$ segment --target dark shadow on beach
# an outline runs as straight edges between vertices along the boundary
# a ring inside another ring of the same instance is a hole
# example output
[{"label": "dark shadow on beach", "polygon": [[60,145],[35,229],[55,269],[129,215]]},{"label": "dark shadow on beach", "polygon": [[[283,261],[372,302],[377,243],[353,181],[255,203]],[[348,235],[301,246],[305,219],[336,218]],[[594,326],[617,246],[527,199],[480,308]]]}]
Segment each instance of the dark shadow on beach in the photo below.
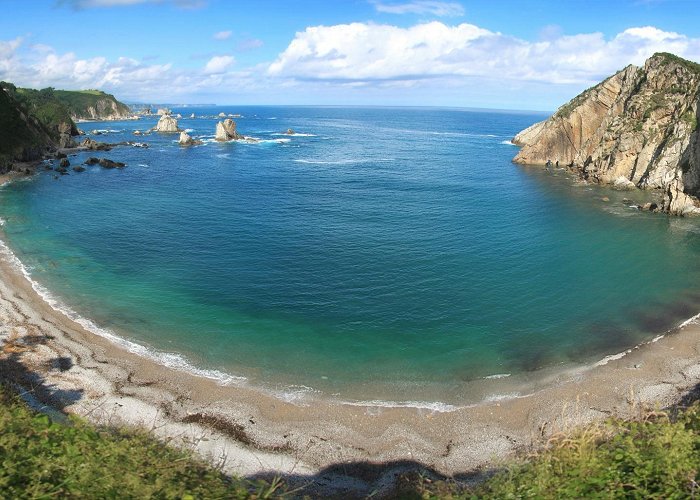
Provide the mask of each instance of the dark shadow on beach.
[{"label": "dark shadow on beach", "polygon": [[[41,374],[27,366],[22,360],[22,355],[49,341],[50,337],[38,335],[30,335],[14,340],[10,339],[0,346],[0,381],[13,386],[25,400],[32,399],[60,411],[80,400],[83,396],[83,390],[63,390],[47,382]],[[72,359],[65,357],[56,357],[46,362],[42,368],[50,370],[67,371],[73,366]]]},{"label": "dark shadow on beach", "polygon": [[349,499],[384,498],[420,499],[420,485],[441,481],[452,483],[457,491],[465,489],[469,486],[483,481],[494,474],[494,470],[465,472],[448,478],[431,468],[413,460],[401,460],[392,462],[376,463],[365,461],[358,461],[332,465],[323,469],[313,476],[286,474],[281,475],[272,473],[249,476],[248,479],[270,481],[281,478],[292,490],[298,491],[299,498]]}]

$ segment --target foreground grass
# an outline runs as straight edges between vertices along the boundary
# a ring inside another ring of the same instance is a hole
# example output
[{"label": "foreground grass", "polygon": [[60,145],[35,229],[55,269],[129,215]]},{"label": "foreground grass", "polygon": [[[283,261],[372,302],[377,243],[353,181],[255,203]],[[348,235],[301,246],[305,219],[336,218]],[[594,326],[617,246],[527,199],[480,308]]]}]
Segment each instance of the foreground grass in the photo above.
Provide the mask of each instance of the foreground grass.
[{"label": "foreground grass", "polygon": [[222,498],[273,498],[282,493],[280,484],[229,479],[186,452],[166,446],[145,433],[100,429],[77,419],[71,419],[71,425],[53,423],[47,416],[30,411],[24,403],[5,388],[0,385],[0,498]]},{"label": "foreground grass", "polygon": [[437,481],[433,482],[423,477],[405,478],[405,482],[398,495],[405,498],[643,498],[695,498],[700,496],[700,406],[696,405],[673,416],[660,412],[652,412],[637,420],[627,421],[616,419],[582,429],[573,434],[554,436],[543,451],[509,467],[478,486],[471,488],[461,487],[454,483]]},{"label": "foreground grass", "polygon": [[[228,478],[189,453],[166,446],[146,433],[97,428],[73,417],[69,425],[54,423],[46,415],[34,413],[17,397],[0,385],[0,498],[270,498],[305,495],[303,491],[284,492],[281,483],[254,482]],[[418,473],[404,476],[389,496],[393,498],[660,498],[694,498],[700,494],[700,405],[696,404],[675,414],[653,412],[632,421],[614,419],[570,433],[553,436],[543,450],[511,465],[479,485],[470,487],[447,481],[432,481]]]}]

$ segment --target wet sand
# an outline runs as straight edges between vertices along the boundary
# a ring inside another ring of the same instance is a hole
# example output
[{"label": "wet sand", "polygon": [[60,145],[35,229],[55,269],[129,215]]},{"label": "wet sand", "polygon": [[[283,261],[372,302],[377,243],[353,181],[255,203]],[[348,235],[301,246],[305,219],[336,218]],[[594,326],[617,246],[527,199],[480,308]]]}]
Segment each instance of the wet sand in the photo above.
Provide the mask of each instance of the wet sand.
[{"label": "wet sand", "polygon": [[13,262],[9,254],[0,258],[0,377],[14,382],[36,406],[46,405],[85,417],[95,423],[144,427],[175,444],[193,449],[230,473],[247,476],[284,475],[295,484],[309,484],[317,493],[360,494],[389,487],[398,472],[423,466],[445,475],[458,477],[495,467],[522,451],[542,443],[550,434],[612,415],[636,416],[642,407],[661,408],[675,403],[700,382],[700,326],[694,321],[605,364],[562,374],[547,388],[525,397],[491,402],[439,412],[426,409],[355,406],[320,398],[309,398],[294,404],[245,386],[227,385],[163,366],[133,353],[91,332],[47,304]]}]

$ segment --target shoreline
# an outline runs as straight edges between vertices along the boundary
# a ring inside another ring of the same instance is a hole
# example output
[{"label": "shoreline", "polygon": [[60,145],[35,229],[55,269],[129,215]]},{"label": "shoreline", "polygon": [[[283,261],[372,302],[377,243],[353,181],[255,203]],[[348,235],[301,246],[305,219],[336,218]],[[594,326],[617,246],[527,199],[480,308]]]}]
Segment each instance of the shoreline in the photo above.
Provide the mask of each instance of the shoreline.
[{"label": "shoreline", "polygon": [[[95,423],[143,427],[178,446],[190,448],[211,461],[222,465],[226,472],[253,477],[282,474],[294,485],[312,485],[312,491],[365,493],[390,486],[397,472],[425,468],[444,475],[462,477],[498,466],[520,451],[541,445],[551,434],[612,415],[636,416],[644,405],[653,408],[670,406],[700,384],[700,315],[690,318],[675,329],[621,353],[607,356],[595,364],[565,373],[564,379],[526,395],[440,411],[433,407],[387,406],[374,401],[352,403],[310,396],[305,407],[245,385],[223,385],[215,380],[162,364],[124,346],[124,339],[99,336],[83,323],[52,307],[18,266],[19,260],[7,249],[0,257],[0,376],[21,386],[37,402],[82,416]],[[20,173],[0,176],[2,183],[26,176]]]}]

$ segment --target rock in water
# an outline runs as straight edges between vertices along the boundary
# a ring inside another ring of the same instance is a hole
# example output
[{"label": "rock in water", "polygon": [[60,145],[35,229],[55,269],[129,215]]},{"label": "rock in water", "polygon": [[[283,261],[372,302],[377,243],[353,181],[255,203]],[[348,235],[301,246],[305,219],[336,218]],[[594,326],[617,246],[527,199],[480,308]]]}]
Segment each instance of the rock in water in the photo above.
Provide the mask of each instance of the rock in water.
[{"label": "rock in water", "polygon": [[180,133],[179,141],[178,141],[180,145],[187,146],[197,145],[202,143],[202,141],[197,140],[193,139],[190,135],[183,131],[183,132]]},{"label": "rock in water", "polygon": [[177,120],[168,114],[163,114],[159,120],[154,130],[158,132],[169,133],[175,133],[180,131]]},{"label": "rock in water", "polygon": [[215,138],[218,141],[239,140],[245,138],[236,132],[236,123],[231,119],[227,119],[222,122],[218,122],[216,127]]},{"label": "rock in water", "polygon": [[548,161],[558,161],[576,170],[583,179],[626,189],[634,186],[646,189],[660,189],[664,195],[660,210],[680,215],[700,212],[700,132],[697,127],[700,95],[700,65],[667,53],[657,53],[648,59],[643,67],[629,66],[597,85],[587,90],[560,108],[547,120],[533,125],[519,133],[512,141],[523,148],[514,159],[516,163],[543,165]]}]

